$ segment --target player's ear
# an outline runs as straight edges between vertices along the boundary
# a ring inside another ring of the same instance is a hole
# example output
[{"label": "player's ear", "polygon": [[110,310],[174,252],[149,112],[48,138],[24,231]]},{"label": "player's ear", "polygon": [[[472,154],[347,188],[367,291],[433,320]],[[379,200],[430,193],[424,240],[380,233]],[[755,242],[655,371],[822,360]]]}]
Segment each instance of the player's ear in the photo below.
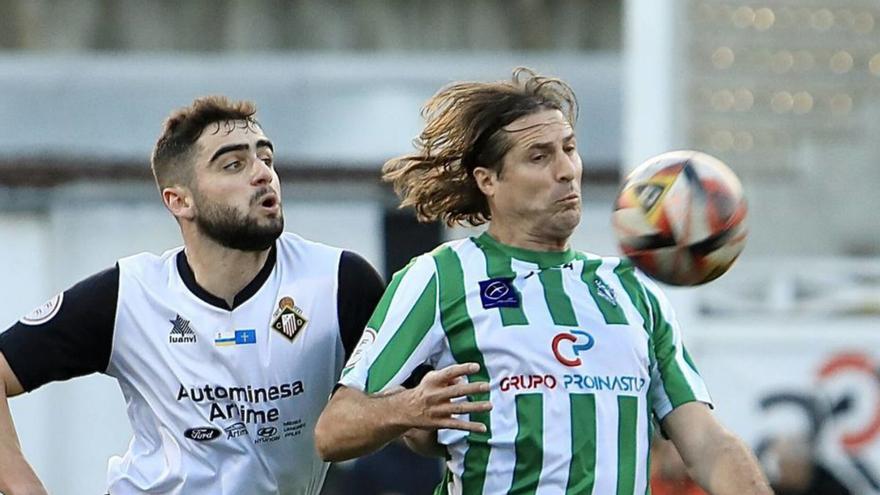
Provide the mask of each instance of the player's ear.
[{"label": "player's ear", "polygon": [[490,197],[494,196],[497,180],[498,182],[498,175],[496,171],[492,169],[484,167],[476,167],[473,171],[473,176],[477,185],[480,190],[486,197]]},{"label": "player's ear", "polygon": [[162,189],[162,199],[167,209],[179,220],[185,219],[192,220],[195,215],[195,207],[192,192],[185,186],[176,185],[168,187]]}]

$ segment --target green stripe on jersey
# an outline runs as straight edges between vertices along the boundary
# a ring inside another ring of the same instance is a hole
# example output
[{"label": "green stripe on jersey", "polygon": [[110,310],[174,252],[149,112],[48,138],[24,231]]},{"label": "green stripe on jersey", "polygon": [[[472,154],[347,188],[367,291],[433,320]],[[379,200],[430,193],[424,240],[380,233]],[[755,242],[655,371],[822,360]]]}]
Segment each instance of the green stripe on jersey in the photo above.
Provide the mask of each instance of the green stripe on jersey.
[{"label": "green stripe on jersey", "polygon": [[512,280],[516,277],[516,273],[511,269],[511,258],[502,251],[492,246],[492,244],[486,243],[482,236],[471,240],[481,249],[486,259],[487,271],[488,277],[492,279],[499,278],[507,278],[511,280],[510,287],[516,293],[521,305],[517,307],[498,307],[503,326],[520,325],[528,325],[528,320],[522,308],[522,298],[520,293],[513,285]]},{"label": "green stripe on jersey", "polygon": [[600,292],[600,288],[610,291],[610,287],[598,276],[597,271],[603,261],[599,259],[591,260],[579,255],[579,257],[583,262],[583,269],[581,275],[581,279],[588,287],[591,295],[607,324],[627,324],[628,322],[622,308],[615,301],[613,293],[604,293]]},{"label": "green stripe on jersey", "polygon": [[596,431],[596,403],[594,394],[572,394],[569,396],[570,402],[571,440],[571,458],[566,495],[588,495],[592,493],[595,477],[596,447],[597,440]]},{"label": "green stripe on jersey", "polygon": [[641,283],[637,278],[633,270],[633,266],[627,261],[621,260],[617,267],[613,270],[617,276],[632,304],[637,310],[643,321],[643,328],[648,336],[648,345],[649,369],[653,369],[653,367],[656,362],[656,356],[653,339],[654,339],[651,313],[645,299],[646,292],[642,287]]},{"label": "green stripe on jersey", "polygon": [[436,275],[432,275],[430,280],[394,335],[377,357],[368,370],[366,385],[365,389],[367,394],[373,394],[384,388],[387,384],[403,366],[414,350],[422,341],[435,320],[437,289]]},{"label": "green stripe on jersey", "polygon": [[651,313],[643,296],[644,294],[641,284],[634,274],[632,265],[622,259],[619,264],[615,267],[613,271],[618,278],[633,305],[637,310],[641,316],[644,322],[644,329],[650,337],[651,331]]},{"label": "green stripe on jersey", "polygon": [[515,441],[515,464],[512,484],[508,494],[525,495],[530,495],[535,493],[539,485],[543,459],[543,395],[539,393],[517,394],[516,400],[517,433]]},{"label": "green stripe on jersey", "polygon": [[676,358],[677,348],[675,342],[674,330],[662,315],[659,303],[653,294],[648,293],[648,297],[654,316],[654,334],[656,357],[664,389],[671,402],[673,409],[685,403],[697,400],[696,396]]},{"label": "green stripe on jersey", "polygon": [[683,346],[682,350],[683,352],[683,356],[686,362],[689,366],[695,373],[699,374],[699,373],[694,362],[688,352],[686,347]]},{"label": "green stripe on jersey", "polygon": [[452,480],[452,476],[451,472],[447,467],[444,472],[444,474],[440,482],[434,490],[433,495],[449,495],[449,491],[448,489],[449,485]]},{"label": "green stripe on jersey", "polygon": [[571,301],[564,289],[562,281],[562,273],[561,269],[553,268],[548,268],[539,272],[539,278],[542,284],[545,299],[552,318],[555,325],[577,326],[578,324]]},{"label": "green stripe on jersey", "polygon": [[416,259],[412,259],[405,267],[394,274],[391,282],[386,289],[384,293],[366,326],[377,331],[384,322],[391,302],[401,281],[414,263]]},{"label": "green stripe on jersey", "polygon": [[620,395],[618,399],[619,420],[618,425],[618,464],[617,495],[633,495],[635,486],[636,466],[636,459],[638,443],[637,434],[638,404],[638,397]]},{"label": "green stripe on jersey", "polygon": [[[469,382],[491,382],[482,354],[477,347],[473,323],[467,311],[463,271],[459,257],[450,247],[445,246],[433,253],[439,278],[440,320],[448,339],[451,352],[457,363],[475,362],[481,366],[478,372],[467,377]],[[490,412],[470,413],[470,421],[479,422],[486,426],[486,433],[470,432],[467,437],[468,447],[465,455],[462,478],[462,495],[481,495],[484,486],[490,449],[488,442],[491,436]],[[471,395],[468,400],[481,401],[489,400],[489,392]]]}]

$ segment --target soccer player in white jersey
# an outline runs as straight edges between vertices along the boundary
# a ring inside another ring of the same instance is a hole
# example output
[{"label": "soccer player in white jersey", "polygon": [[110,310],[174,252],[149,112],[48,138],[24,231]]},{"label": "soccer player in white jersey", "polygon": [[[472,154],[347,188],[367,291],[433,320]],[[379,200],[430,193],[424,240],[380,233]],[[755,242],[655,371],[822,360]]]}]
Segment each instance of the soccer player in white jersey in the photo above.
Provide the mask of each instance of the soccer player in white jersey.
[{"label": "soccer player in white jersey", "polygon": [[134,435],[126,453],[109,461],[106,485],[110,494],[317,495],[329,467],[314,452],[314,425],[384,288],[380,277],[366,261],[354,253],[305,240],[284,231],[279,179],[273,164],[273,145],[255,118],[255,107],[250,102],[232,102],[222,97],[204,97],[171,114],[153,151],[152,168],[165,205],[179,223],[184,246],[157,256],[146,253],[119,260],[116,266],[86,279],[50,300],[0,335],[0,492],[10,495],[46,493],[44,487],[22,455],[6,399],[50,382],[100,371],[117,379],[124,394]]},{"label": "soccer player in white jersey", "polygon": [[[567,84],[520,68],[511,81],[494,83],[457,83],[442,90],[427,103],[423,113],[427,122],[413,153],[387,162],[384,171],[406,206],[413,206],[421,220],[490,225],[483,235],[447,243],[413,260],[389,285],[316,428],[316,444],[324,459],[338,460],[362,455],[401,435],[419,452],[439,450],[446,459],[447,474],[437,493],[466,494],[643,494],[648,492],[648,456],[653,416],[680,450],[694,478],[711,493],[738,495],[771,493],[750,451],[712,416],[709,395],[683,345],[674,313],[660,289],[626,261],[572,250],[568,240],[580,220],[582,167],[573,130],[576,114],[576,99]],[[435,368],[414,389],[397,388],[423,362]]]}]

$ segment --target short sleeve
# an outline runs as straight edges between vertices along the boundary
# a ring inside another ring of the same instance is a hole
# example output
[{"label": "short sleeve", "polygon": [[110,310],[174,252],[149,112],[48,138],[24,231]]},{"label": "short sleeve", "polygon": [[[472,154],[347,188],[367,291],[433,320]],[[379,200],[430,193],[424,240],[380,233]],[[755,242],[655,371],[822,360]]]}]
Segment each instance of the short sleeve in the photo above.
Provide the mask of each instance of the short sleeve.
[{"label": "short sleeve", "polygon": [[63,380],[96,372],[105,372],[108,365],[111,353],[119,286],[119,270],[118,265],[83,280],[67,290],[57,295],[24,317],[0,334],[0,349],[18,380],[26,391],[31,391],[49,382]]},{"label": "short sleeve", "polygon": [[658,419],[662,419],[673,410],[683,404],[698,401],[713,405],[707,388],[684,344],[680,327],[674,311],[666,296],[656,284],[641,273],[636,273],[644,288],[650,317],[651,339],[656,360],[651,371],[651,387],[650,391],[654,413]]},{"label": "short sleeve", "polygon": [[341,340],[345,351],[345,357],[347,361],[361,337],[368,320],[383,293],[385,286],[381,277],[368,261],[357,254],[349,251],[343,251],[340,257],[338,273],[337,312]]},{"label": "short sleeve", "polygon": [[427,255],[416,258],[406,267],[394,275],[371,317],[359,343],[343,371],[340,385],[360,390],[372,394],[403,383],[418,366],[426,363],[433,364],[433,359],[444,336],[438,317],[438,286],[435,265],[431,257]]}]

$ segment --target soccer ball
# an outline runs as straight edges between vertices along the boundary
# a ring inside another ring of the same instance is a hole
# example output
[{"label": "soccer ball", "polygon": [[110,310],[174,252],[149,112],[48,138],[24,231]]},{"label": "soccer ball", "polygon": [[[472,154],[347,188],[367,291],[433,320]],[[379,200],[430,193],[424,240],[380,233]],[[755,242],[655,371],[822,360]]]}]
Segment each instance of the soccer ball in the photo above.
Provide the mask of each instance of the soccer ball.
[{"label": "soccer ball", "polygon": [[616,198],[612,220],[616,236],[621,250],[639,268],[653,278],[670,285],[685,286],[699,285],[715,279],[725,273],[743,249],[747,235],[745,220],[747,211],[741,184],[735,174],[719,159],[697,151],[684,150],[665,153],[647,160],[629,174]]}]

